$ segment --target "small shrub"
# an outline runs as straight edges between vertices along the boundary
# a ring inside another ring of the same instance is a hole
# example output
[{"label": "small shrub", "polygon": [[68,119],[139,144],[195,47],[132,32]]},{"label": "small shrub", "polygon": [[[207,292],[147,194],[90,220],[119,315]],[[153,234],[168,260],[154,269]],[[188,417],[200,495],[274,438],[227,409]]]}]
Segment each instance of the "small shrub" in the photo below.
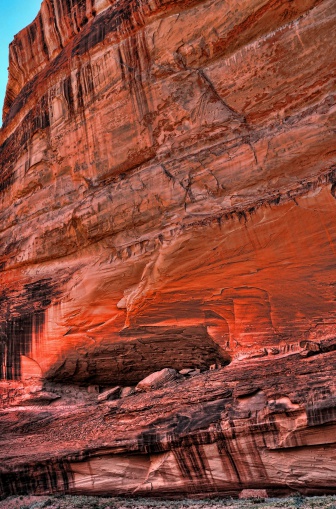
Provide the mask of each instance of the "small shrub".
[{"label": "small shrub", "polygon": [[298,508],[302,506],[305,501],[305,497],[301,494],[299,493],[293,497],[293,506],[294,508]]}]

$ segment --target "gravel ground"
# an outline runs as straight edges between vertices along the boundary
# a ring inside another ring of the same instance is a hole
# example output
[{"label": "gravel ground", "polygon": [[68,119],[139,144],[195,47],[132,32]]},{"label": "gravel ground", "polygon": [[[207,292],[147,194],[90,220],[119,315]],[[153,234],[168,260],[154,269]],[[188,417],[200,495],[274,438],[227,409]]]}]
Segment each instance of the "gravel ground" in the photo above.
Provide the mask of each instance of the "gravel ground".
[{"label": "gravel ground", "polygon": [[305,498],[300,496],[280,499],[269,499],[257,498],[240,500],[220,499],[192,500],[175,500],[135,499],[104,498],[96,497],[71,496],[44,496],[38,497],[29,496],[11,497],[0,502],[0,509],[113,509],[219,509],[223,508],[232,509],[279,509],[283,508],[292,509],[315,509],[319,508],[326,509],[336,509],[336,496],[314,497]]}]

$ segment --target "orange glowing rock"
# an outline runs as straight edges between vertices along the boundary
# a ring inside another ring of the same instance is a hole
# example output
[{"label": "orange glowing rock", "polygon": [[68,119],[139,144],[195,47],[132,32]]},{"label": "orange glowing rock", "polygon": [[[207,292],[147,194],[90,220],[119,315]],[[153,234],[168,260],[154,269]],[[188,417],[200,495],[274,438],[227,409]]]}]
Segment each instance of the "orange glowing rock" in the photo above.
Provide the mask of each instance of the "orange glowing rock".
[{"label": "orange glowing rock", "polygon": [[[305,493],[334,492],[335,400],[334,372],[336,279],[336,181],[335,0],[85,0],[43,0],[37,20],[17,35],[10,47],[9,78],[0,134],[0,333],[1,459],[0,492],[5,496],[26,491],[40,493],[60,491],[137,494],[215,493],[238,494],[252,489],[273,494],[300,490]],[[133,388],[148,375],[168,369],[185,372],[165,386],[140,393]],[[100,394],[119,386],[118,398],[98,406]]]}]

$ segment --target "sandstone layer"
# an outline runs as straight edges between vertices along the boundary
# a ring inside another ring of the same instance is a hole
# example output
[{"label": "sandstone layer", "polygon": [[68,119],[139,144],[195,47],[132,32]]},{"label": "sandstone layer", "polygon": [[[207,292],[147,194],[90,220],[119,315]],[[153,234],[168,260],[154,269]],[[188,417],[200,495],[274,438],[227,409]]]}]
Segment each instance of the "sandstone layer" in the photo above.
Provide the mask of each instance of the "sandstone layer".
[{"label": "sandstone layer", "polygon": [[[67,491],[74,492],[160,494],[238,493],[245,488],[315,492],[335,492],[335,369],[336,235],[336,115],[335,62],[336,10],[332,0],[45,0],[35,21],[16,36],[10,47],[9,78],[0,134],[0,316],[1,470],[2,495]],[[166,380],[167,387],[134,393],[134,387],[146,376],[166,368],[195,373]],[[116,388],[116,400],[98,400],[96,393]]]}]

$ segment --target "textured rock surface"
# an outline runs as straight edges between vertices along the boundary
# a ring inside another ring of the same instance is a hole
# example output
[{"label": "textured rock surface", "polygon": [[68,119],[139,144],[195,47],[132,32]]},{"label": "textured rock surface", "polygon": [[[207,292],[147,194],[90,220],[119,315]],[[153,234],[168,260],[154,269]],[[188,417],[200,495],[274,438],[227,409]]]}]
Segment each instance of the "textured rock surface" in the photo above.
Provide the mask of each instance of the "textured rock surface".
[{"label": "textured rock surface", "polygon": [[179,378],[178,373],[174,370],[170,368],[165,368],[158,372],[153,373],[142,380],[137,384],[136,389],[138,391],[146,391],[150,390],[159,389],[163,387],[173,381]]},{"label": "textured rock surface", "polygon": [[117,385],[117,387],[103,391],[103,393],[98,396],[98,401],[101,402],[106,401],[119,399],[121,391],[121,387],[118,387]]},{"label": "textured rock surface", "polygon": [[336,484],[335,434],[336,426],[335,370],[336,350],[304,359],[298,354],[291,354],[285,357],[238,361],[225,368],[205,373],[193,378],[179,380],[165,388],[136,394],[117,400],[98,405],[95,398],[83,405],[66,405],[60,400],[42,409],[33,406],[13,408],[1,411],[0,438],[1,489],[4,496],[27,491],[42,494],[48,492],[64,492],[90,494],[132,494],[142,496],[181,496],[203,494],[209,495],[222,494],[237,496],[246,489],[265,490],[269,496],[289,494],[297,491],[308,494],[334,492]]},{"label": "textured rock surface", "polygon": [[[27,489],[39,492],[60,490],[105,492],[114,489],[116,493],[239,492],[243,489],[334,491],[334,386],[336,193],[335,0],[76,0],[44,0],[38,18],[16,37],[10,48],[10,70],[0,141],[0,357],[0,391],[3,410],[1,466],[4,495]],[[203,374],[176,383],[179,388],[133,395],[97,406],[97,393],[104,388],[134,386],[143,378],[161,369],[199,369]],[[47,411],[35,406],[53,391],[62,398],[48,401]],[[35,401],[34,407],[20,408],[20,401]],[[223,369],[204,373],[212,366]]]}]

